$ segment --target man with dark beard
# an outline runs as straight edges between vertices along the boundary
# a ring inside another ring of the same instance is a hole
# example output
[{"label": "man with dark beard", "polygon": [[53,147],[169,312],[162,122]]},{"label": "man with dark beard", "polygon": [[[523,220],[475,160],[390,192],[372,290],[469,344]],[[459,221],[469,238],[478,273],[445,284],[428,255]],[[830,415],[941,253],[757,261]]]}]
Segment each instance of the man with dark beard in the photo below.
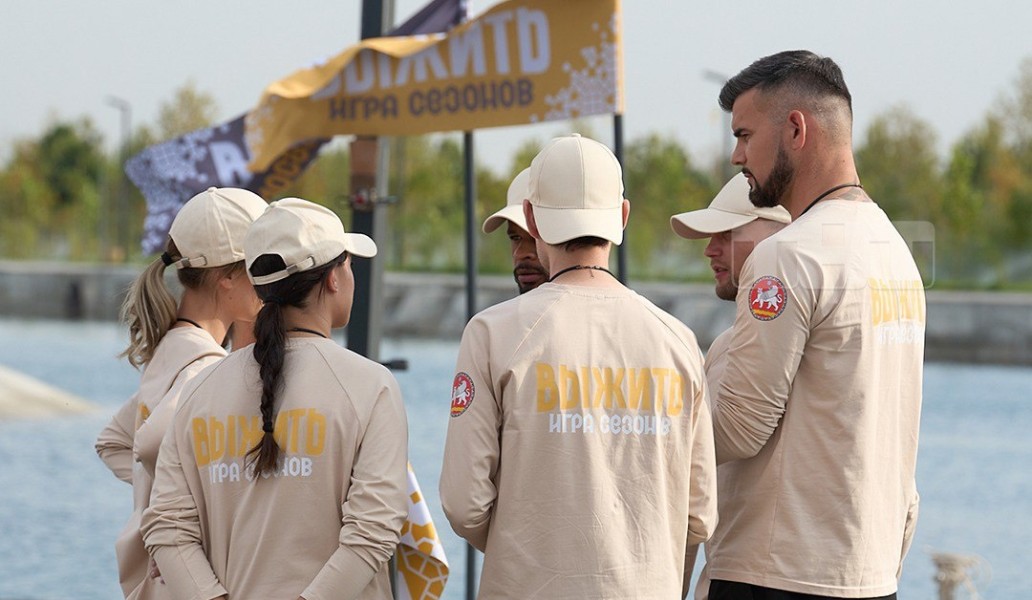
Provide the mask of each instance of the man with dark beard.
[{"label": "man with dark beard", "polygon": [[711,599],[893,598],[916,520],[918,501],[915,474],[921,400],[925,317],[924,287],[910,251],[884,212],[863,192],[853,160],[851,95],[835,62],[806,51],[787,51],[758,60],[726,83],[719,96],[721,108],[731,112],[733,133],[738,140],[730,162],[741,167],[751,186],[750,198],[756,206],[783,206],[791,213],[793,223],[759,243],[743,267],[735,321],[722,382],[712,393],[717,464],[734,462],[733,480],[721,498],[723,537],[707,554]]},{"label": "man with dark beard", "polygon": [[534,289],[549,279],[549,274],[539,261],[535,240],[528,232],[523,210],[523,200],[528,197],[529,168],[520,172],[513,180],[508,189],[506,206],[493,214],[484,221],[482,229],[485,233],[490,233],[499,227],[503,222],[507,222],[507,234],[510,240],[514,267],[514,276],[520,295]]}]

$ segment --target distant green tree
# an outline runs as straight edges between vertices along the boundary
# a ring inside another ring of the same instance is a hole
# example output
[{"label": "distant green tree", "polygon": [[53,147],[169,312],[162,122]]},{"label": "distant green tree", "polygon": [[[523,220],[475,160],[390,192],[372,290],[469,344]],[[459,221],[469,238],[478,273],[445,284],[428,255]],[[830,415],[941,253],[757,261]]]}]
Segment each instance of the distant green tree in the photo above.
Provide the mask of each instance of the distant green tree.
[{"label": "distant green tree", "polygon": [[1014,181],[1014,158],[1004,143],[1003,128],[998,116],[989,115],[981,126],[964,135],[953,147],[945,176],[946,185],[944,209],[951,237],[945,240],[940,234],[938,244],[947,257],[946,270],[958,280],[998,284],[1005,254],[1007,233],[1011,226],[1005,221],[1009,208],[1009,200]]},{"label": "distant green tree", "polygon": [[541,142],[537,140],[527,140],[518,147],[512,159],[509,174],[510,181],[522,170],[529,167],[534,157],[539,153],[542,148]]},{"label": "distant green tree", "polygon": [[335,142],[326,145],[320,151],[318,156],[301,175],[298,179],[280,193],[277,198],[266,198],[271,201],[284,197],[300,197],[327,206],[339,214],[347,222],[350,205],[347,200],[350,189],[350,159],[347,145]]},{"label": "distant green tree", "polygon": [[39,139],[22,141],[17,144],[14,155],[0,177],[0,209],[6,217],[2,219],[0,251],[7,256],[19,258],[41,257],[58,259],[95,257],[97,247],[97,228],[99,192],[105,161],[101,148],[101,138],[87,118],[74,122],[56,121],[48,126]]},{"label": "distant green tree", "polygon": [[59,205],[65,207],[73,205],[87,186],[95,188],[99,184],[104,164],[104,157],[101,151],[101,137],[87,118],[75,123],[56,123],[45,131],[36,148],[36,158],[40,173],[54,194]]},{"label": "distant green tree", "polygon": [[399,202],[391,208],[392,232],[395,236],[395,252],[389,264],[394,267],[404,269],[458,270],[464,263],[464,245],[462,232],[463,212],[463,167],[461,143],[453,136],[417,136],[405,138],[398,168],[393,174],[390,189],[397,191]]},{"label": "distant green tree", "polygon": [[37,258],[41,252],[41,238],[45,237],[44,229],[48,227],[49,213],[53,201],[53,197],[32,163],[16,155],[0,174],[0,211],[4,216],[0,221],[0,256],[18,259]]},{"label": "distant green tree", "polygon": [[505,224],[487,236],[482,233],[481,227],[486,217],[506,205],[507,193],[511,178],[497,176],[491,170],[484,168],[476,168],[476,217],[473,225],[478,253],[478,271],[489,273],[506,273],[512,271],[512,255]]},{"label": "distant green tree", "polygon": [[[1013,163],[1009,164],[1010,176],[1000,178],[1010,180],[1010,200],[1007,207],[1005,220],[1007,224],[1006,239],[1008,247],[1013,251],[1024,253],[1026,257],[1032,249],[1032,56],[1023,61],[1012,93],[1004,97],[1001,101],[1000,113],[1006,142],[1013,157]],[[1027,273],[1032,279],[1032,267]]]},{"label": "distant green tree", "polygon": [[1007,126],[1008,136],[1008,143],[1012,144],[1018,154],[1032,153],[1032,56],[1022,62],[1012,93],[1004,95],[999,102],[1001,117]]},{"label": "distant green tree", "polygon": [[919,118],[908,107],[898,106],[875,117],[866,132],[865,140],[856,151],[857,168],[866,191],[893,220],[922,220],[935,222],[942,213],[942,174],[936,149],[936,134],[930,124]]},{"label": "distant green tree", "polygon": [[629,266],[632,277],[668,277],[683,278],[699,271],[698,265],[702,264],[701,249],[676,236],[670,228],[669,219],[673,214],[704,207],[709,203],[718,188],[709,176],[695,168],[687,152],[673,138],[653,134],[631,141],[626,147],[624,160],[625,196],[630,200],[631,210],[627,232]]},{"label": "distant green tree", "polygon": [[[147,147],[214,124],[218,115],[218,107],[213,95],[199,89],[193,81],[188,81],[173,92],[173,96],[160,104],[156,123],[138,123],[131,135],[127,156],[132,156]],[[116,151],[111,160],[111,167],[107,172],[107,181],[101,219],[106,224],[103,228],[110,237],[117,228],[116,222],[124,218],[129,242],[127,249],[131,260],[139,259],[141,250],[138,242],[142,238],[143,226],[147,211],[146,200],[135,186],[128,182],[128,215],[121,215],[116,212],[118,191],[124,174],[120,152]],[[120,250],[114,247],[106,258],[116,260],[122,259]]]},{"label": "distant green tree", "polygon": [[174,92],[172,99],[162,104],[159,109],[159,113],[157,122],[158,134],[161,140],[166,140],[212,125],[218,116],[218,109],[216,101],[211,94],[198,90],[193,81],[189,81]]}]

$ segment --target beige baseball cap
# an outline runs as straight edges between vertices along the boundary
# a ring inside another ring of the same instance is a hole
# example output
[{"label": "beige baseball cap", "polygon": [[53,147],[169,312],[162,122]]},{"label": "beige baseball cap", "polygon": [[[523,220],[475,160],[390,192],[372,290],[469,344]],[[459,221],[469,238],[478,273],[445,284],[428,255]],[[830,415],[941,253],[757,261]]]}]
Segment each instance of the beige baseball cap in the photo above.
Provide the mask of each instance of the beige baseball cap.
[{"label": "beige baseball cap", "polygon": [[172,223],[169,233],[182,258],[172,263],[177,268],[209,268],[221,266],[244,260],[244,239],[250,225],[261,215],[268,205],[260,196],[248,190],[236,188],[219,188],[211,187],[193,197],[182,206]]},{"label": "beige baseball cap", "polygon": [[[267,209],[251,226],[244,241],[248,275],[253,285],[263,285],[284,279],[295,273],[309,270],[327,264],[346,251],[351,254],[368,258],[376,255],[377,247],[372,239],[362,234],[347,233],[339,217],[327,208],[309,201],[297,198],[285,198],[269,204]],[[252,275],[250,269],[257,257],[273,253],[281,257],[287,267],[279,271],[259,276]]]},{"label": "beige baseball cap", "polygon": [[609,148],[594,140],[574,134],[552,140],[532,161],[529,171],[529,200],[533,207],[534,220],[542,240],[549,244],[558,244],[578,237],[596,236],[620,245],[623,238],[622,206],[624,198],[621,166]]},{"label": "beige baseball cap", "polygon": [[791,214],[782,206],[766,207],[755,207],[749,199],[750,188],[746,176],[740,173],[726,183],[707,208],[677,214],[670,218],[671,227],[679,236],[690,239],[697,239],[709,237],[713,234],[731,230],[760,218],[787,224],[791,221]]},{"label": "beige baseball cap", "polygon": [[528,227],[523,212],[523,200],[528,198],[529,178],[530,169],[528,167],[515,176],[508,188],[506,206],[493,214],[484,221],[482,229],[485,234],[495,231],[506,219],[526,231]]}]

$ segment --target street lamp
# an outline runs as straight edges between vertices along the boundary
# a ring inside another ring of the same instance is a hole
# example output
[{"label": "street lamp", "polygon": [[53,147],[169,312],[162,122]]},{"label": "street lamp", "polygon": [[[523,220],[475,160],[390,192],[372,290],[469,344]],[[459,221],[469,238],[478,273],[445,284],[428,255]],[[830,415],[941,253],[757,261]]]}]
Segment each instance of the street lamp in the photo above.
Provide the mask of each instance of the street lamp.
[{"label": "street lamp", "polygon": [[[722,171],[723,177],[725,182],[733,176],[733,170],[730,162],[732,150],[731,145],[731,117],[730,113],[722,110],[723,116],[722,151],[723,155]],[[702,72],[704,79],[716,83],[722,87],[730,78],[722,73],[707,69]]]},{"label": "street lamp", "polygon": [[125,162],[128,158],[131,130],[131,105],[128,101],[110,94],[106,99],[107,104],[117,109],[121,116],[121,141],[119,153],[119,177],[116,225],[118,246],[121,252],[121,261],[128,261],[129,257],[128,212],[128,186],[124,169]]}]

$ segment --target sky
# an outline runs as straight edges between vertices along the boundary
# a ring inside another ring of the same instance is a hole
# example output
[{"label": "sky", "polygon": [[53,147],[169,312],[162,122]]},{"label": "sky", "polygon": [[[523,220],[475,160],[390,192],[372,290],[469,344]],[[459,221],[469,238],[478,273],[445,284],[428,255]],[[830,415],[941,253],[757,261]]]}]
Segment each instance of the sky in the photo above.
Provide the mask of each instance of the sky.
[{"label": "sky", "polygon": [[[1032,21],[1032,3],[997,0],[975,2],[747,0],[712,2],[624,0],[625,142],[654,132],[675,137],[698,163],[718,158],[729,135],[715,99],[721,85],[703,73],[733,75],[756,59],[782,50],[804,48],[832,58],[841,65],[854,99],[855,135],[859,141],[873,118],[895,106],[907,106],[937,132],[937,146],[944,157],[950,145],[981,122],[987,111],[1013,90],[1022,60],[1032,58],[1027,28]],[[0,0],[5,28],[0,40],[0,73],[6,93],[0,109],[0,160],[8,160],[14,141],[39,136],[51,120],[90,117],[112,151],[119,140],[120,113],[108,100],[113,96],[130,103],[133,123],[155,123],[159,107],[188,81],[216,99],[220,119],[230,120],[255,105],[266,85],[358,41],[360,0],[286,2],[232,0],[202,1],[110,0],[94,2]],[[477,131],[476,160],[500,173],[509,171],[513,150],[530,138],[542,142],[569,129],[563,122]],[[599,140],[612,143],[611,118],[588,119]],[[425,0],[396,0],[396,23],[415,12]],[[487,0],[470,0],[474,15],[494,5]]]}]

